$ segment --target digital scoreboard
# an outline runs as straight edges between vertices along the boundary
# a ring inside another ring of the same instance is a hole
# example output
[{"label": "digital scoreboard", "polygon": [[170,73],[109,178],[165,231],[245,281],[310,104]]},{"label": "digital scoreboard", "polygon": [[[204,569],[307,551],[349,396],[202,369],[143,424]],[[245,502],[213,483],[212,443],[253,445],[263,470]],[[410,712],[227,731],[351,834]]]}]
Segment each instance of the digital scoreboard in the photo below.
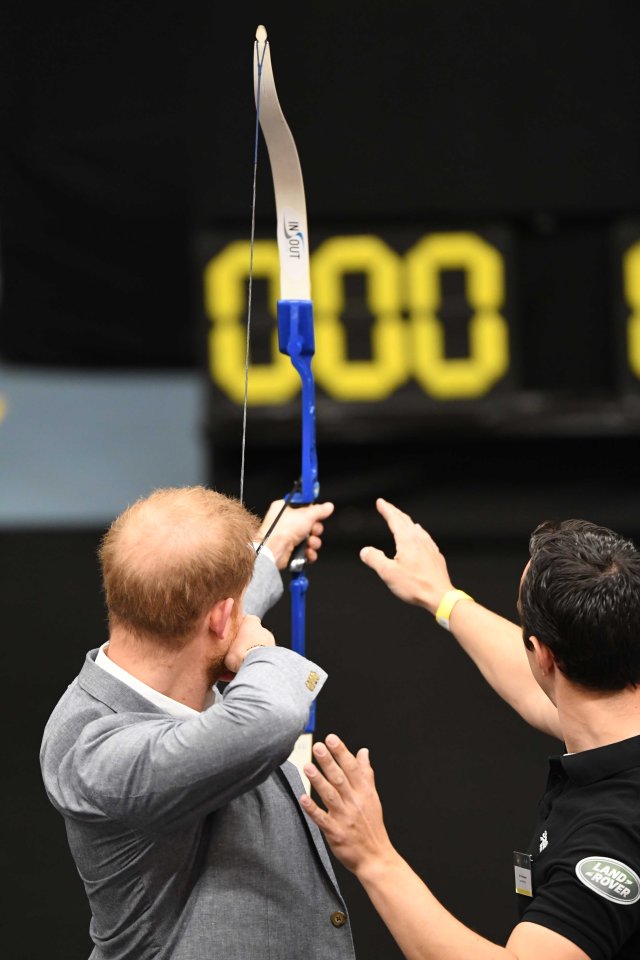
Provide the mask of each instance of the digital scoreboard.
[{"label": "digital scoreboard", "polygon": [[[471,424],[486,431],[557,430],[563,419],[590,416],[600,426],[617,413],[617,429],[634,431],[640,423],[636,400],[640,378],[640,228],[624,223],[611,232],[610,274],[601,281],[612,292],[608,311],[601,319],[611,346],[607,354],[590,358],[601,374],[590,393],[572,389],[576,353],[571,326],[542,331],[546,344],[537,343],[535,330],[524,331],[519,274],[518,234],[507,226],[493,225],[471,230],[386,230],[375,233],[331,234],[320,238],[310,256],[317,347],[313,367],[318,390],[318,428],[321,436],[351,443],[364,438],[385,440],[424,435],[425,431],[468,429]],[[244,398],[249,242],[208,235],[201,240],[202,305],[206,329],[212,437],[216,443],[237,442],[237,426]],[[278,352],[275,316],[279,285],[279,264],[275,240],[257,239],[254,252],[254,286],[248,396],[249,418],[259,425],[259,443],[279,443],[293,431],[298,414],[299,379],[287,358]],[[533,367],[543,356],[545,365],[558,366],[562,389],[550,392],[544,388],[546,370]],[[585,325],[580,349],[600,349],[596,332]],[[534,338],[535,358],[526,347]]]}]

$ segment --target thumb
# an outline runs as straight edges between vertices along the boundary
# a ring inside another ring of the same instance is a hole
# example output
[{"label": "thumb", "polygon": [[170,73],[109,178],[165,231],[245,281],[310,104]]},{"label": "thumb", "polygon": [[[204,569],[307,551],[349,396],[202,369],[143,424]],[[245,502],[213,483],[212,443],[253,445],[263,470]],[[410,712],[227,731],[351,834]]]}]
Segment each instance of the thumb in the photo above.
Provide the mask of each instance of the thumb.
[{"label": "thumb", "polygon": [[324,502],[313,505],[313,514],[315,520],[322,520],[328,518],[333,513],[335,508],[333,503],[329,501]]},{"label": "thumb", "polygon": [[360,552],[360,558],[364,564],[370,567],[380,576],[384,578],[383,573],[393,565],[393,561],[388,558],[382,550],[370,546],[362,548]]}]

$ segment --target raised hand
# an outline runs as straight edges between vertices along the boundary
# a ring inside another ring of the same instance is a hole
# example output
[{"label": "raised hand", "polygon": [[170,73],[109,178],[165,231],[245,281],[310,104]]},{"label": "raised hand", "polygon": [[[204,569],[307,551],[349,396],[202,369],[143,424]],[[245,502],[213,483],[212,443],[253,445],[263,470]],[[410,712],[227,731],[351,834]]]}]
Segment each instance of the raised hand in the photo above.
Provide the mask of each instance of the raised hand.
[{"label": "raised hand", "polygon": [[374,570],[393,593],[406,602],[422,606],[434,614],[445,592],[452,589],[445,558],[428,532],[395,506],[380,498],[376,502],[376,507],[387,523],[395,541],[395,555],[392,559],[375,547],[364,547],[360,553],[361,560]]},{"label": "raised hand", "polygon": [[[334,511],[334,505],[330,501],[297,508],[287,506],[265,544],[272,550],[278,569],[285,569],[294,548],[307,539],[306,556],[307,562],[315,562],[322,545],[323,523]],[[279,499],[270,505],[259,531],[258,538],[262,540],[285,503]]]}]

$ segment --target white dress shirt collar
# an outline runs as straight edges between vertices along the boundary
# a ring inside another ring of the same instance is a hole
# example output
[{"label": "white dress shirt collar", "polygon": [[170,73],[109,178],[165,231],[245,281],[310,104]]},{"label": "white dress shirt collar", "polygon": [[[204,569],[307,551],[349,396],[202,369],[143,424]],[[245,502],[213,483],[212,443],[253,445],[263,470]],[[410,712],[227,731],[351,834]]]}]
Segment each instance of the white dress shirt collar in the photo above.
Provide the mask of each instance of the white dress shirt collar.
[{"label": "white dress shirt collar", "polygon": [[[95,662],[100,667],[125,684],[166,713],[182,719],[188,719],[200,715],[198,711],[163,694],[143,682],[112,661],[107,655],[106,650],[108,642],[100,646]],[[205,710],[216,702],[216,692],[213,688],[207,698]]]}]

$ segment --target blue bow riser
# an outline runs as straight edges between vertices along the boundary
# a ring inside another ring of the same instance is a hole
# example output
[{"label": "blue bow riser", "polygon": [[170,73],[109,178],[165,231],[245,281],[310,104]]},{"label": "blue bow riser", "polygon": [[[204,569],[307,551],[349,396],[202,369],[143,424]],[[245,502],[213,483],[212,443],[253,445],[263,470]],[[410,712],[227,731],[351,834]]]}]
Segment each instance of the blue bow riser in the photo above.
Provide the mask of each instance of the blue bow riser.
[{"label": "blue bow riser", "polygon": [[313,306],[311,300],[279,300],[277,306],[279,346],[280,351],[289,356],[301,379],[302,393],[301,416],[302,450],[302,464],[300,480],[300,489],[291,497],[290,504],[295,505],[305,505],[315,502],[319,494],[318,471],[316,443],[316,419],[315,384],[311,367],[311,363],[315,348],[313,317]]},{"label": "blue bow riser", "polygon": [[[307,300],[279,300],[277,306],[279,350],[289,356],[301,379],[302,391],[301,413],[302,429],[302,463],[299,489],[291,496],[289,503],[294,506],[307,505],[316,501],[319,494],[316,436],[315,384],[311,367],[311,363],[315,348],[312,301]],[[289,569],[293,573],[290,584],[291,600],[292,650],[305,656],[306,597],[309,581],[303,571],[306,544],[301,544],[294,553]],[[313,732],[315,725],[315,702],[311,708],[305,732]]]}]

